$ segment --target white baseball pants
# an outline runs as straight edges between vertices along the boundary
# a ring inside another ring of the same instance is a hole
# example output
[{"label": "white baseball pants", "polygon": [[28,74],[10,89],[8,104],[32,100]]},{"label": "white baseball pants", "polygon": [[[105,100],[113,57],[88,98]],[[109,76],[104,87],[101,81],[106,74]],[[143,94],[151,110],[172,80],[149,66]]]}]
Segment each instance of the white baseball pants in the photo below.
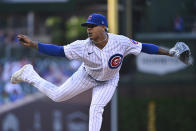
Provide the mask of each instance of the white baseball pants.
[{"label": "white baseball pants", "polygon": [[26,82],[30,83],[37,88],[43,93],[45,94],[54,101],[56,102],[65,101],[87,90],[91,88],[93,88],[92,95],[92,99],[90,107],[89,116],[89,131],[100,131],[102,122],[102,116],[104,109],[104,108],[111,99],[116,89],[119,78],[119,74],[117,75],[112,79],[108,81],[102,82],[94,80],[91,76],[88,75],[83,66],[81,66],[67,81],[60,86],[59,87],[47,81],[42,78],[34,71],[32,72],[35,73],[28,76],[28,81]]}]

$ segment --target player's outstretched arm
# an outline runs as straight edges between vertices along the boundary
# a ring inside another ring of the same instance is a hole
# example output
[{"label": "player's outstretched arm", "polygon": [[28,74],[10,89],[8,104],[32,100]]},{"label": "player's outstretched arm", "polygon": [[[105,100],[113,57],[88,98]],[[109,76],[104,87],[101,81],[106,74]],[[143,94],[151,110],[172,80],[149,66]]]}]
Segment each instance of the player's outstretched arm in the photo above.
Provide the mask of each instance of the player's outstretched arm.
[{"label": "player's outstretched arm", "polygon": [[162,55],[172,56],[173,55],[169,53],[169,50],[159,47],[158,52],[157,54]]},{"label": "player's outstretched arm", "polygon": [[17,37],[20,43],[21,44],[25,46],[30,47],[37,49],[38,49],[38,43],[31,40],[31,39],[24,35],[20,34],[18,35],[17,36]]},{"label": "player's outstretched arm", "polygon": [[154,44],[150,44],[142,43],[142,52],[150,54],[154,54],[165,55],[169,56],[176,57],[182,61],[184,63],[188,65],[194,64],[193,63],[193,59],[191,55],[191,52],[188,46],[189,45],[187,45],[183,42],[177,42],[175,46],[172,48],[168,50],[160,47]]},{"label": "player's outstretched arm", "polygon": [[21,44],[25,46],[34,48],[38,50],[39,52],[47,55],[54,56],[65,57],[63,46],[57,46],[53,44],[48,44],[37,42],[35,42],[28,38],[27,36],[20,34],[21,35],[17,35],[17,37],[20,43]]},{"label": "player's outstretched arm", "polygon": [[141,51],[145,53],[152,54],[156,54],[163,55],[172,56],[169,52],[169,50],[162,48],[154,44],[142,43],[142,50]]}]

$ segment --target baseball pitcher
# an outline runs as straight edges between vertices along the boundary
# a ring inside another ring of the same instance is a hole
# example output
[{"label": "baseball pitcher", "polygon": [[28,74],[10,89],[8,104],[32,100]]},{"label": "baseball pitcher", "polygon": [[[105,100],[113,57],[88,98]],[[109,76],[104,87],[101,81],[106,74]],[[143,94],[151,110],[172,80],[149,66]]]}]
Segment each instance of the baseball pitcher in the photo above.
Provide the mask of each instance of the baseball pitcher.
[{"label": "baseball pitcher", "polygon": [[191,55],[189,47],[185,43],[181,42],[177,43],[172,49],[168,50],[161,48],[157,45],[153,44],[142,43],[131,39],[125,36],[116,34],[108,33],[108,24],[105,16],[98,14],[93,13],[89,16],[86,22],[80,25],[87,28],[88,39],[82,40],[78,40],[71,43],[65,46],[58,46],[51,44],[46,44],[38,42],[33,41],[24,35],[19,35],[17,36],[21,44],[28,47],[32,47],[42,53],[52,56],[65,57],[71,60],[78,60],[82,62],[82,64],[78,70],[67,80],[60,86],[57,86],[47,81],[40,77],[38,73],[34,70],[32,65],[28,64],[24,66],[18,71],[13,74],[11,78],[11,81],[13,84],[21,82],[25,82],[30,84],[39,89],[42,93],[46,94],[49,98],[56,102],[65,101],[87,90],[92,88],[92,99],[89,112],[89,131],[100,131],[102,122],[102,115],[104,111],[104,107],[108,104],[112,97],[118,84],[119,78],[119,71],[121,67],[123,60],[127,55],[132,54],[137,56],[142,52],[150,54],[155,54],[171,56],[176,57],[186,64],[191,64],[190,59],[190,55]]}]

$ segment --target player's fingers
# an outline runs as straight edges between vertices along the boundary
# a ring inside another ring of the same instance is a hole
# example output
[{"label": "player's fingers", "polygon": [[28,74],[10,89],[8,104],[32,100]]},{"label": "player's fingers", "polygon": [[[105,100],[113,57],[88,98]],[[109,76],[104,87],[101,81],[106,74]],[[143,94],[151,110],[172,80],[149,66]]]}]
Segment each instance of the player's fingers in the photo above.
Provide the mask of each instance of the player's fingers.
[{"label": "player's fingers", "polygon": [[30,44],[31,43],[26,42],[23,42],[19,43],[25,46],[28,46],[29,48]]},{"label": "player's fingers", "polygon": [[21,34],[17,35],[17,38],[20,38],[25,37]]},{"label": "player's fingers", "polygon": [[27,43],[23,43],[24,46],[29,46],[29,44]]},{"label": "player's fingers", "polygon": [[21,35],[17,35],[17,38],[21,43],[23,38]]},{"label": "player's fingers", "polygon": [[25,46],[30,46],[31,42],[31,41],[27,36],[20,34],[18,35],[17,36],[17,37],[20,43],[21,44]]},{"label": "player's fingers", "polygon": [[26,39],[28,38],[24,35],[20,34],[16,36],[18,37],[16,38],[21,39]]},{"label": "player's fingers", "polygon": [[31,40],[27,39],[29,38],[24,35],[18,35],[17,37],[20,42],[24,42],[25,44],[25,42],[27,43]]}]

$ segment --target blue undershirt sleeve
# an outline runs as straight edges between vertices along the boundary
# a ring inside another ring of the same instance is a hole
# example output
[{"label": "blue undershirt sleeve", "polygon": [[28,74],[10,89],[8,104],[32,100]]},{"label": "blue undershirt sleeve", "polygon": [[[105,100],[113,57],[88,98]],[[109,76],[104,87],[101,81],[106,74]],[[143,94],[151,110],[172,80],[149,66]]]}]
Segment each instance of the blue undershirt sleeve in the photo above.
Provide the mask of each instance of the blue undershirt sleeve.
[{"label": "blue undershirt sleeve", "polygon": [[39,52],[47,55],[54,56],[65,57],[64,49],[63,46],[58,46],[51,44],[38,43],[38,50]]},{"label": "blue undershirt sleeve", "polygon": [[142,50],[141,51],[145,53],[152,54],[158,54],[159,46],[152,44],[142,43]]}]

